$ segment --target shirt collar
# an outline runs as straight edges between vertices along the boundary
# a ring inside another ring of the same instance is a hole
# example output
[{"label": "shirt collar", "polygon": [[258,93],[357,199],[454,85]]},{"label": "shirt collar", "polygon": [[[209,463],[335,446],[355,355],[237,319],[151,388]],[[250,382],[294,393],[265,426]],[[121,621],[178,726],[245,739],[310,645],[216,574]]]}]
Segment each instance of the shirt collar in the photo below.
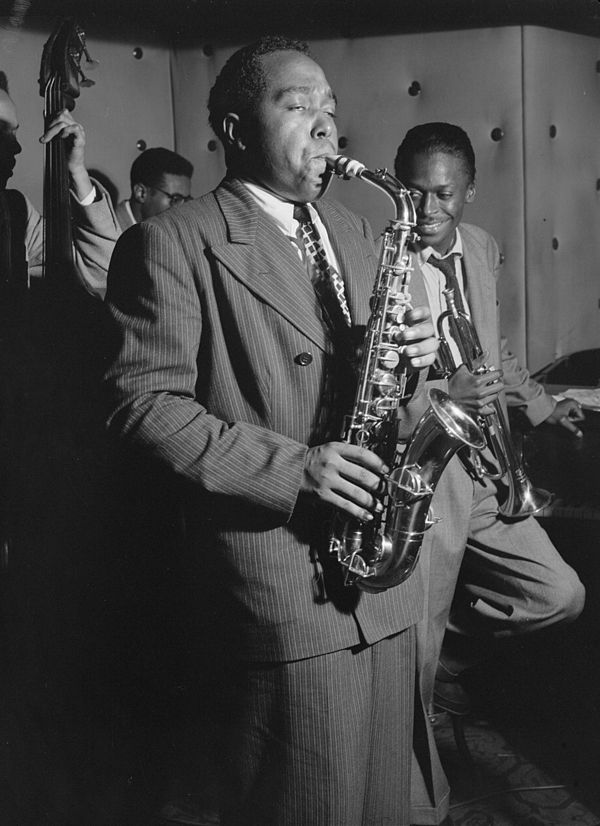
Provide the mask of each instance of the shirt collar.
[{"label": "shirt collar", "polygon": [[[282,231],[287,235],[294,238],[298,224],[293,217],[294,203],[287,201],[281,199],[271,191],[252,181],[242,180],[242,184],[247,188],[249,192],[257,203],[275,222]],[[312,204],[306,204],[312,219],[315,220],[318,216]]]},{"label": "shirt collar", "polygon": [[450,250],[443,256],[441,256],[430,246],[420,249],[417,253],[418,260],[420,265],[426,264],[428,259],[432,255],[438,258],[445,258],[452,254],[456,254],[461,257],[463,256],[463,245],[461,236],[458,227],[455,233],[455,240]]},{"label": "shirt collar", "polygon": [[138,222],[133,214],[130,203],[129,199],[125,201],[125,209],[129,216],[133,224],[135,224]]}]

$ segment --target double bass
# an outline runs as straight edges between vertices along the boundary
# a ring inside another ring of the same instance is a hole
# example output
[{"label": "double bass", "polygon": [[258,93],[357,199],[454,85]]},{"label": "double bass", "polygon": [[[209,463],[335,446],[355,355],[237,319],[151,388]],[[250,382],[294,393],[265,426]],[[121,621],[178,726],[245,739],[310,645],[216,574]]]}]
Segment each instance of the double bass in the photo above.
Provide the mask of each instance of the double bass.
[{"label": "double bass", "polygon": [[[72,363],[69,344],[73,337],[67,330],[69,319],[79,316],[79,311],[58,295],[57,285],[75,286],[70,207],[69,180],[64,141],[54,139],[46,147],[44,178],[44,278],[29,279],[25,248],[27,209],[24,197],[18,191],[2,192],[3,200],[23,204],[23,218],[17,221],[17,210],[0,209],[0,228],[10,243],[4,245],[0,271],[0,456],[0,571],[14,569],[15,563],[8,560],[14,556],[18,559],[17,566],[25,564],[29,554],[35,556],[43,508],[31,480],[48,478],[48,486],[59,473],[44,457],[52,456],[57,432],[72,415]],[[73,109],[82,85],[90,85],[81,70],[81,56],[86,53],[84,34],[71,18],[59,22],[44,47],[39,78],[40,90],[45,99],[44,119],[46,127],[61,109]]]},{"label": "double bass", "polygon": [[[43,210],[45,231],[44,236],[44,278],[51,282],[58,282],[63,285],[74,281],[74,264],[69,185],[69,174],[64,141],[56,138],[46,144],[45,150]],[[41,63],[39,81],[40,94],[44,97],[44,131],[63,109],[72,111],[80,94],[80,88],[92,86],[94,82],[85,76],[81,67],[84,55],[89,64],[93,63],[87,50],[85,34],[72,18],[64,18],[57,26],[44,46]]]}]

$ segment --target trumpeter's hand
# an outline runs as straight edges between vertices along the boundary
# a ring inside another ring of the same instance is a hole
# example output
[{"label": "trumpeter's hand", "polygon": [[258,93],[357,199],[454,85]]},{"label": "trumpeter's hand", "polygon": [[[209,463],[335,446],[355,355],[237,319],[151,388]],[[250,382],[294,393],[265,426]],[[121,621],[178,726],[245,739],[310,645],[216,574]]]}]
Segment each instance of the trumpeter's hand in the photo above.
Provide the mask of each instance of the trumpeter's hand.
[{"label": "trumpeter's hand", "polygon": [[473,374],[464,364],[459,366],[448,382],[448,392],[452,399],[463,407],[471,414],[485,416],[493,413],[493,403],[504,386],[502,380],[502,370],[491,370],[482,374]]}]

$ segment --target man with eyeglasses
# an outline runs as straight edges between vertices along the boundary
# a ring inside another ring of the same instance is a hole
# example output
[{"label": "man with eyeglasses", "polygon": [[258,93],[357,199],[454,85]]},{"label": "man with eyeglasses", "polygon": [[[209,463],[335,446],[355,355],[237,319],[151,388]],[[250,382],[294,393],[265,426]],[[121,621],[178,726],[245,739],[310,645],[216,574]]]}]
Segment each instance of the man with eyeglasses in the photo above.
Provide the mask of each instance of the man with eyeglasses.
[{"label": "man with eyeglasses", "polygon": [[131,194],[129,198],[120,202],[116,210],[118,220],[122,230],[184,202],[191,200],[191,178],[193,174],[193,165],[180,155],[167,148],[149,148],[138,156],[132,165],[130,174]]}]

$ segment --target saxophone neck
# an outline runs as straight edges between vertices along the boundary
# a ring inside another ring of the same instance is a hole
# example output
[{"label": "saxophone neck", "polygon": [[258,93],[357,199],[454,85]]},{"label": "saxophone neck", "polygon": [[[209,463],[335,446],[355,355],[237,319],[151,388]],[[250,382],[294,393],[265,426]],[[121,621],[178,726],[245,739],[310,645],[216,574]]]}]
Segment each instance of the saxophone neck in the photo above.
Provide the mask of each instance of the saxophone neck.
[{"label": "saxophone neck", "polygon": [[353,177],[359,178],[381,190],[393,201],[395,209],[395,222],[401,227],[410,230],[416,226],[416,211],[410,194],[404,185],[384,168],[379,168],[375,170],[370,170],[359,161],[340,155],[333,156],[325,156],[325,160],[329,168],[339,177],[346,179]]}]

